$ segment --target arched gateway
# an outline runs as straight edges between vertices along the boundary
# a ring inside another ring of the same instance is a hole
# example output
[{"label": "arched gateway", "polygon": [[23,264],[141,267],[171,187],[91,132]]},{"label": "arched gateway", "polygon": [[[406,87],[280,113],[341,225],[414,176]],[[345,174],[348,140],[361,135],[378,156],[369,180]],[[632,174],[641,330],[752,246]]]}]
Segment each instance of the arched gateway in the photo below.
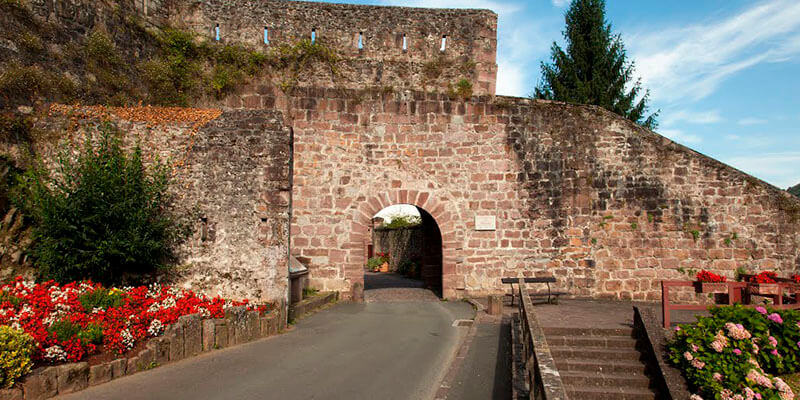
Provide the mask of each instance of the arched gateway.
[{"label": "arched gateway", "polygon": [[429,192],[422,192],[414,190],[400,190],[390,191],[370,197],[359,205],[354,216],[352,228],[346,250],[350,253],[350,257],[344,268],[346,277],[350,280],[351,286],[359,284],[363,286],[363,271],[368,255],[367,249],[371,241],[370,229],[373,216],[382,209],[395,204],[408,204],[419,208],[428,213],[435,221],[441,234],[442,242],[442,278],[441,285],[443,298],[454,297],[456,293],[454,285],[456,281],[455,274],[456,243],[455,238],[454,225],[451,221],[451,212],[447,210],[447,205],[433,198]]}]

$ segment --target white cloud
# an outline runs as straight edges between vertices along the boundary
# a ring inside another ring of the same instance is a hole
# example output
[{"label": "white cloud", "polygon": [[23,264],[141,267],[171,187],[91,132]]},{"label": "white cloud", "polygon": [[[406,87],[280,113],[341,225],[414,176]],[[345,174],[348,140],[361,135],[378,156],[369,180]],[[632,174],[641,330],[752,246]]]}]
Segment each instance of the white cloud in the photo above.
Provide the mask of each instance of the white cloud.
[{"label": "white cloud", "polygon": [[552,4],[556,7],[560,7],[558,8],[564,7],[570,4],[571,0],[552,0]]},{"label": "white cloud", "polygon": [[696,144],[702,142],[702,138],[700,136],[692,134],[685,134],[682,130],[678,129],[660,129],[658,133],[676,142],[687,144]]},{"label": "white cloud", "polygon": [[744,118],[740,119],[737,123],[740,125],[754,125],[765,124],[770,122],[764,119],[756,118],[749,117],[751,118]]},{"label": "white cloud", "polygon": [[762,62],[784,62],[800,54],[800,3],[795,0],[778,0],[758,4],[720,21],[705,21],[697,24],[657,30],[647,27],[647,31],[627,37],[626,42],[645,86],[651,89],[654,100],[672,102],[701,99],[712,93],[723,80],[740,71]]},{"label": "white cloud", "polygon": [[526,96],[532,90],[527,83],[524,71],[524,65],[504,57],[498,60],[498,66],[496,94],[522,97]]},{"label": "white cloud", "polygon": [[758,177],[767,181],[774,185],[784,189],[800,182],[800,171],[797,167],[800,163],[800,152],[772,152],[743,156],[739,156],[726,159],[725,162],[743,171]]},{"label": "white cloud", "polygon": [[710,124],[722,121],[718,110],[695,112],[697,111],[682,110],[678,110],[670,113],[663,113],[661,120],[662,125],[669,126],[678,122],[684,122],[694,124]]}]

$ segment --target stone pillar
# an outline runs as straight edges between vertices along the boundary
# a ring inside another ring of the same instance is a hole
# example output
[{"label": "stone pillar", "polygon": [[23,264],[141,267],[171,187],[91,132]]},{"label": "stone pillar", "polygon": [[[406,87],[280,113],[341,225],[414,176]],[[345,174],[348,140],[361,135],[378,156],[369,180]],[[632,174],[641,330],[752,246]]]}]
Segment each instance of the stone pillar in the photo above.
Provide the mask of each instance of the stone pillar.
[{"label": "stone pillar", "polygon": [[491,315],[502,315],[503,311],[503,295],[490,295],[488,299],[488,307],[487,312]]}]

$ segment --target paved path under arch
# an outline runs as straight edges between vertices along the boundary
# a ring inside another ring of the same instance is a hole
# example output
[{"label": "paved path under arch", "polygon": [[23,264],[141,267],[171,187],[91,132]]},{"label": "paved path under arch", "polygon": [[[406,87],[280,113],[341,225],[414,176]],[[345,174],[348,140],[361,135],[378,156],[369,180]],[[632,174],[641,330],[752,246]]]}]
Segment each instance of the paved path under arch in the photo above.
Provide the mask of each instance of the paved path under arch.
[{"label": "paved path under arch", "polygon": [[216,351],[103,384],[59,399],[143,399],[237,399],[323,399],[327,400],[344,399],[432,399],[468,327],[452,327],[454,319],[474,318],[472,306],[462,301],[447,302],[437,301],[428,302],[403,302],[358,304],[342,303],[302,320],[288,333],[235,347]]}]

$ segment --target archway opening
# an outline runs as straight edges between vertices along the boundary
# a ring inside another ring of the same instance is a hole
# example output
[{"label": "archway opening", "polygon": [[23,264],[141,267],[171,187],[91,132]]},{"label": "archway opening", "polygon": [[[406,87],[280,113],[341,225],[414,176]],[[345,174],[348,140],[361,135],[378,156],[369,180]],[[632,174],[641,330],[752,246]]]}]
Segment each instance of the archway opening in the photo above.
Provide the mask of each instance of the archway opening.
[{"label": "archway opening", "polygon": [[[442,280],[443,264],[441,231],[435,219],[425,209],[409,204],[396,204],[383,209],[373,216],[370,232],[371,239],[367,246],[368,260],[364,278],[364,287],[365,291],[385,289],[422,289],[433,292],[437,297],[442,297]],[[400,296],[404,294],[413,295],[413,290],[396,291]]]}]

